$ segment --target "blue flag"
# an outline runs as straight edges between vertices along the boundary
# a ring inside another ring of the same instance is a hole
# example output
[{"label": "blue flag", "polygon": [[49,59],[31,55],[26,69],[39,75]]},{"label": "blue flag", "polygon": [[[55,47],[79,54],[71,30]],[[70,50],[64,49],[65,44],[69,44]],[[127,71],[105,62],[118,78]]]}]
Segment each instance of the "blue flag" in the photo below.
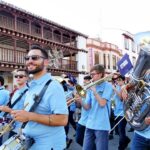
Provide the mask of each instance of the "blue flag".
[{"label": "blue flag", "polygon": [[121,75],[124,76],[125,76],[125,74],[129,72],[133,67],[133,66],[129,58],[129,56],[130,55],[126,54],[121,58],[122,59],[117,62],[118,69]]}]

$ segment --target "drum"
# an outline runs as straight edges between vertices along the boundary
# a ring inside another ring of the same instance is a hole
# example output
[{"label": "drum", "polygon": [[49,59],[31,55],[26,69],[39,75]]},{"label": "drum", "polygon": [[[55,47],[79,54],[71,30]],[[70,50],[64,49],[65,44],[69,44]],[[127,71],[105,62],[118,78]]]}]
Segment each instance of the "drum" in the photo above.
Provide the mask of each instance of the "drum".
[{"label": "drum", "polygon": [[26,146],[25,142],[26,144],[25,139],[26,138],[16,135],[13,136],[4,142],[2,146],[0,146],[0,150],[27,150]]}]

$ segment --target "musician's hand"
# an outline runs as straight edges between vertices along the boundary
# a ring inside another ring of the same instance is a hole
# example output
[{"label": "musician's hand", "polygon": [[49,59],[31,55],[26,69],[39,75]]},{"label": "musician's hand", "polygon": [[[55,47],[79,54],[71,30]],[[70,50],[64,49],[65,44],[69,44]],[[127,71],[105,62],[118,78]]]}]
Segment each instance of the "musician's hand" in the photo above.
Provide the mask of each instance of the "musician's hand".
[{"label": "musician's hand", "polygon": [[12,115],[15,120],[22,122],[26,122],[30,120],[29,118],[30,116],[30,112],[28,112],[24,110],[15,110],[11,112]]},{"label": "musician's hand", "polygon": [[128,94],[125,86],[123,87],[122,87],[120,92],[121,94],[121,96],[123,100],[127,100],[128,96]]},{"label": "musician's hand", "polygon": [[12,109],[7,106],[0,106],[0,109],[1,111],[10,113]]},{"label": "musician's hand", "polygon": [[146,117],[145,119],[145,123],[149,125],[150,125],[150,117]]},{"label": "musician's hand", "polygon": [[82,103],[80,102],[82,102],[82,98],[80,97],[76,97],[76,102]]},{"label": "musician's hand", "polygon": [[97,87],[93,86],[89,89],[93,91],[93,93],[96,93],[96,88]]}]

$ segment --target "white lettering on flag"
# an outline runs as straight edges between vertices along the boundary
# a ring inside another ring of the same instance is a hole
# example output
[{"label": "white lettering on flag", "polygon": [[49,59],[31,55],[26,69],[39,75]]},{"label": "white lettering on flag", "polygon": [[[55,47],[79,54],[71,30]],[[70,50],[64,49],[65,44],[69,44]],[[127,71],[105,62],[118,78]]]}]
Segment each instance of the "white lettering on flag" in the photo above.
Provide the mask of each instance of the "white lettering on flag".
[{"label": "white lettering on flag", "polygon": [[126,60],[121,63],[123,64],[120,64],[120,68],[123,69],[128,63],[128,61]]}]

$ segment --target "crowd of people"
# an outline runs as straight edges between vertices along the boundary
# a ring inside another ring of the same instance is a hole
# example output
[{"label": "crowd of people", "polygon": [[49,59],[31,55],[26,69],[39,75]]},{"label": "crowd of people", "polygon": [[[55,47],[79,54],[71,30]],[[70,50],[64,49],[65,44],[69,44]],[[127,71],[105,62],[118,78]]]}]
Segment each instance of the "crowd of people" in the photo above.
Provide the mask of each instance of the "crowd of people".
[{"label": "crowd of people", "polygon": [[[118,73],[113,75],[111,82],[105,80],[105,70],[103,65],[98,64],[93,66],[90,71],[90,74],[84,76],[84,86],[92,82],[100,81],[85,90],[81,88],[79,92],[76,87],[78,83],[74,83],[70,78],[68,81],[64,80],[60,83],[53,78],[51,74],[47,72],[48,60],[48,55],[47,51],[38,45],[32,45],[26,57],[25,58],[26,64],[26,69],[19,69],[14,73],[15,84],[17,85],[17,89],[11,95],[4,87],[4,78],[0,76],[0,98],[1,122],[3,122],[5,117],[13,120],[12,128],[9,132],[8,139],[15,135],[24,135],[29,142],[27,143],[27,149],[34,150],[63,150],[68,148],[73,141],[68,136],[70,126],[71,124],[75,132],[74,139],[81,146],[83,150],[108,150],[108,146],[109,140],[113,138],[113,132],[112,128],[114,127],[119,137],[118,146],[118,150],[125,150],[130,142],[131,139],[126,135],[126,128],[127,122],[124,116],[124,111],[123,107],[124,103],[128,98],[128,92],[126,87],[127,83],[126,78]],[[146,150],[150,149],[150,127],[142,131],[135,131],[131,145],[131,150]],[[150,119],[148,116],[145,120],[146,124],[150,124]],[[80,116],[76,116],[76,110],[80,110]],[[0,145],[3,145],[3,140],[1,135],[0,141]],[[111,107],[114,102],[114,108]],[[28,78],[32,75],[32,79]]]}]

